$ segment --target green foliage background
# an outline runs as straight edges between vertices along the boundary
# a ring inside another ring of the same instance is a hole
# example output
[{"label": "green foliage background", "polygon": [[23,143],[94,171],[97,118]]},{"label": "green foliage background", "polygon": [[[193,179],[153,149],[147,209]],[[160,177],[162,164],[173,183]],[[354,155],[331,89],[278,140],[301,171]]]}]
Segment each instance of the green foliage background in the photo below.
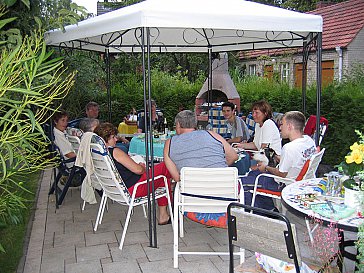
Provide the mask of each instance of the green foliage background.
[{"label": "green foliage background", "polygon": [[[364,67],[356,64],[344,79],[343,83],[335,83],[322,89],[321,114],[329,120],[329,127],[321,146],[327,148],[323,160],[325,164],[335,165],[341,162],[349,150],[349,146],[357,139],[355,129],[364,130]],[[260,77],[243,77],[239,68],[235,66],[230,72],[241,99],[241,112],[245,114],[249,113],[252,102],[262,99],[269,101],[276,112],[283,112],[302,109],[302,94],[300,89],[291,88],[288,84]],[[194,110],[195,99],[205,79],[205,71],[196,72],[195,81],[190,81],[188,75],[182,72],[169,73],[161,71],[157,65],[152,71],[152,96],[156,101],[158,106],[164,110],[168,123],[171,127],[179,107]],[[101,57],[92,56],[92,58],[84,56],[84,63],[80,64],[81,59],[77,57],[77,66],[79,71],[74,89],[68,96],[63,104],[74,118],[83,116],[86,103],[91,100],[97,101],[101,106],[101,119],[107,120],[107,98],[104,67]],[[128,113],[132,107],[143,109],[143,94],[142,75],[140,71],[140,64],[136,58],[131,62],[126,59],[113,60],[111,89],[112,103],[112,122],[117,126]],[[316,87],[312,86],[307,89],[306,117],[316,114]],[[72,63],[73,57],[69,57],[68,62]]]}]

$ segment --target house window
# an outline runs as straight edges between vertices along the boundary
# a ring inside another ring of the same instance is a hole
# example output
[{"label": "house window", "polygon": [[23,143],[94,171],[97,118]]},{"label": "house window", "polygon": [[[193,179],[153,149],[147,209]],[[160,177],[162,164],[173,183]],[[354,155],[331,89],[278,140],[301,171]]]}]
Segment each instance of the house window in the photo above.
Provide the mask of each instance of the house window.
[{"label": "house window", "polygon": [[249,75],[254,76],[252,75],[256,75],[256,65],[249,65]]},{"label": "house window", "polygon": [[295,87],[300,88],[302,87],[302,75],[303,65],[302,63],[298,63],[294,65],[294,71],[295,81],[294,83]]},{"label": "house window", "polygon": [[328,85],[332,83],[333,83],[334,79],[334,61],[322,61],[322,85],[323,87]]},{"label": "house window", "polygon": [[264,68],[264,77],[270,79],[268,80],[272,80],[273,78],[274,71],[273,69],[273,65],[265,65]]},{"label": "house window", "polygon": [[281,81],[284,82],[282,81],[288,82],[289,80],[289,63],[283,63],[280,65],[280,69]]}]

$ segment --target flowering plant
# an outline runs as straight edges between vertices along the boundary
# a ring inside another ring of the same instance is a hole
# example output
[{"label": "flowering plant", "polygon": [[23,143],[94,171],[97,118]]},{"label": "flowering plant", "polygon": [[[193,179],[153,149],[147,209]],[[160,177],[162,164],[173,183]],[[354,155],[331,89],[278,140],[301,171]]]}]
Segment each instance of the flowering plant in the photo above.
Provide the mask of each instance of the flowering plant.
[{"label": "flowering plant", "polygon": [[312,235],[312,241],[308,239],[309,243],[309,248],[311,252],[311,256],[314,258],[321,268],[318,272],[332,272],[330,267],[332,263],[335,259],[342,262],[342,258],[339,247],[341,238],[341,234],[342,230],[337,227],[337,222],[332,221],[328,226],[324,225],[323,220],[317,218],[313,216],[311,218],[311,223],[316,226],[315,231]]},{"label": "flowering plant", "polygon": [[344,173],[350,177],[350,182],[355,183],[353,179],[352,178],[357,175],[358,175],[361,181],[364,177],[364,136],[359,130],[354,131],[358,134],[359,138],[359,140],[352,145],[350,147],[350,151],[343,162],[340,163],[339,167]]}]

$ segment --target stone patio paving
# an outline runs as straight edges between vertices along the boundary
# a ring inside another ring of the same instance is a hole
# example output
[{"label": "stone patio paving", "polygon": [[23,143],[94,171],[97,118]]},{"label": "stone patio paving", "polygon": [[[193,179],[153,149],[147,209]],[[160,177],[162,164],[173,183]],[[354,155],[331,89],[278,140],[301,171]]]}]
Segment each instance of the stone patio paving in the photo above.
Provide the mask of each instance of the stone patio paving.
[{"label": "stone patio paving", "polygon": [[[149,248],[148,229],[148,223],[143,214],[142,208],[136,208],[130,222],[123,250],[117,249],[126,215],[126,207],[118,204],[109,202],[109,209],[105,213],[103,221],[95,233],[93,229],[99,204],[91,205],[87,204],[85,211],[81,210],[82,201],[79,189],[75,188],[69,190],[63,204],[56,211],[54,199],[54,195],[48,196],[52,175],[51,169],[43,173],[30,239],[23,268],[20,265],[18,272],[31,273],[69,273],[74,272],[103,273],[126,272],[130,273],[179,272],[197,273],[208,272],[213,273],[228,272],[228,256],[199,256],[185,255],[179,258],[179,269],[173,269],[173,234],[171,225],[157,227],[158,248]],[[180,244],[185,250],[224,251],[228,249],[227,231],[223,229],[209,228],[185,219],[185,237],[180,239]],[[298,229],[299,241],[302,256],[307,258],[311,256],[308,248],[306,231],[303,220],[292,215],[288,215],[292,222],[296,223]],[[253,254],[247,253],[248,258]]]}]

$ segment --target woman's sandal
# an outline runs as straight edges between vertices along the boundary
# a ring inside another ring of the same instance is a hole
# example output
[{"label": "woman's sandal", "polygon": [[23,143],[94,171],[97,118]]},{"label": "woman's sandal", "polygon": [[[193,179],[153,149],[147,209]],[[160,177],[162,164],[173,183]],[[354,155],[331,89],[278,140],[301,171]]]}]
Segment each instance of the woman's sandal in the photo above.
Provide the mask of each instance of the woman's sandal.
[{"label": "woman's sandal", "polygon": [[164,225],[171,224],[171,217],[169,217],[168,221],[162,222],[163,223],[158,223],[158,225]]}]

